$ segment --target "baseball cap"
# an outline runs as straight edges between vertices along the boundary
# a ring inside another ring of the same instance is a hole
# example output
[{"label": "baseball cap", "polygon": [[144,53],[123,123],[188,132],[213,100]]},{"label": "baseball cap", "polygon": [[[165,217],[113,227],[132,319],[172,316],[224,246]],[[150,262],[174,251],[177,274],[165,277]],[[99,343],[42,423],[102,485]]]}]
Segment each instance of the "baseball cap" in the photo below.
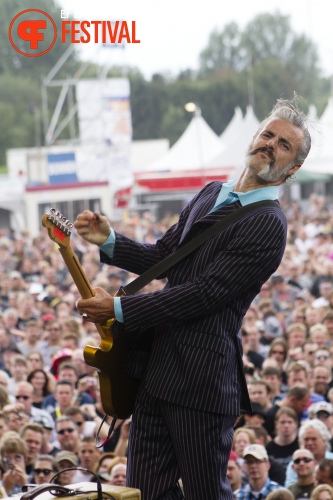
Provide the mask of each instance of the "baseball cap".
[{"label": "baseball cap", "polygon": [[38,415],[32,419],[32,423],[37,424],[43,427],[44,428],[52,430],[53,428],[50,423],[49,419],[46,416],[42,415]]},{"label": "baseball cap", "polygon": [[11,279],[22,278],[22,274],[18,271],[15,270],[10,272],[9,277]]},{"label": "baseball cap", "polygon": [[77,466],[78,464],[78,458],[73,452],[65,451],[60,451],[55,455],[55,459],[58,464],[60,461],[67,460],[71,462],[74,466]]},{"label": "baseball cap", "polygon": [[266,450],[265,447],[259,444],[254,444],[247,446],[244,450],[243,455],[244,459],[247,455],[250,455],[259,460],[268,460],[268,455]]},{"label": "baseball cap", "polygon": [[235,461],[236,463],[239,459],[239,456],[238,455],[235,451],[231,450],[229,458],[230,461]]},{"label": "baseball cap", "polygon": [[260,415],[263,417],[265,417],[265,412],[263,406],[259,403],[255,402],[251,402],[252,410],[252,415]]},{"label": "baseball cap", "polygon": [[308,412],[310,418],[314,418],[319,412],[325,412],[332,416],[333,412],[333,407],[331,403],[324,401],[319,401],[321,402],[314,403],[309,407]]}]

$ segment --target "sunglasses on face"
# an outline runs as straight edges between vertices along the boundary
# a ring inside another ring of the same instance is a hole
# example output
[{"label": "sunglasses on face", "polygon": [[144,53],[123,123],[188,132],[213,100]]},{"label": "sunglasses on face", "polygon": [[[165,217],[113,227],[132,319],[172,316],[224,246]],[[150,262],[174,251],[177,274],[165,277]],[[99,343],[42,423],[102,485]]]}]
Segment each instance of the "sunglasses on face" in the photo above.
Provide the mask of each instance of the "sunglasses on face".
[{"label": "sunglasses on face", "polygon": [[76,430],[73,428],[68,428],[66,429],[62,429],[56,432],[61,435],[62,435],[66,433],[66,432],[68,433],[72,433]]},{"label": "sunglasses on face", "polygon": [[309,463],[314,459],[312,459],[309,457],[301,457],[293,460],[294,464],[299,464],[303,461],[305,463]]},{"label": "sunglasses on face", "polygon": [[35,470],[34,468],[34,473],[37,475],[43,474],[44,475],[48,475],[54,471],[50,469],[42,469],[36,468]]},{"label": "sunglasses on face", "polygon": [[328,359],[329,357],[329,355],[327,354],[318,354],[320,355],[316,355],[316,359],[318,360],[323,359]]},{"label": "sunglasses on face", "polygon": [[16,399],[20,399],[27,400],[31,397],[30,396],[24,395],[19,395],[15,396]]}]

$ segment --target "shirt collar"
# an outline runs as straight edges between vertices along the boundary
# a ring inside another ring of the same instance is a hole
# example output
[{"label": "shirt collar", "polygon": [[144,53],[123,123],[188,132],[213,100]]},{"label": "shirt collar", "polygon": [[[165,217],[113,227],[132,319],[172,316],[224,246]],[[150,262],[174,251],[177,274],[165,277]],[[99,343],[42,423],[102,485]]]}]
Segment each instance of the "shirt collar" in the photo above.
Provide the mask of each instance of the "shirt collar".
[{"label": "shirt collar", "polygon": [[274,200],[278,199],[279,193],[279,186],[270,186],[249,191],[244,193],[242,192],[237,192],[233,191],[239,179],[231,179],[224,183],[223,183],[222,187],[216,201],[214,208],[225,201],[230,193],[232,192],[232,195],[235,199],[235,201],[239,200],[242,206],[245,206],[251,203],[264,200]]}]

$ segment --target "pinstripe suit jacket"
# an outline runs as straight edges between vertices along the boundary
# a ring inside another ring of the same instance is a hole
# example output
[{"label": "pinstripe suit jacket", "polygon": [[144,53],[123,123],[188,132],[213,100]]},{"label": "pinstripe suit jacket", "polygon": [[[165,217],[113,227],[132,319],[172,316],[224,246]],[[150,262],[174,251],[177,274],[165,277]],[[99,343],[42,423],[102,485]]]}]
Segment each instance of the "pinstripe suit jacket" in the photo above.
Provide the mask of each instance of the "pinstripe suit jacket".
[{"label": "pinstripe suit jacket", "polygon": [[[241,358],[242,350],[238,333],[246,311],[263,284],[278,267],[282,258],[286,241],[286,220],[280,208],[266,207],[247,215],[212,238],[165,273],[169,282],[162,291],[141,295],[122,297],[121,302],[126,330],[157,326],[151,356],[145,378],[148,391],[157,397],[181,405],[199,410],[238,416],[241,410],[251,410]],[[155,245],[140,244],[118,233],[112,260],[101,252],[101,260],[140,275],[145,271],[221,218],[240,208],[240,203],[225,206],[211,213],[222,184],[214,181],[202,189],[181,213],[178,223],[171,227]]]}]

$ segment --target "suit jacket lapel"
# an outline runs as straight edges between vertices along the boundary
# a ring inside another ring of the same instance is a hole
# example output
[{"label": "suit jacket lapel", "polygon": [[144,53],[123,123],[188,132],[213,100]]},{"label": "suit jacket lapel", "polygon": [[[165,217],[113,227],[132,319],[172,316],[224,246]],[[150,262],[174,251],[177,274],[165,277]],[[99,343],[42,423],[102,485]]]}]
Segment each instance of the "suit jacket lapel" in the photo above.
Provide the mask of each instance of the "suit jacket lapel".
[{"label": "suit jacket lapel", "polygon": [[211,207],[204,216],[194,221],[193,222],[187,231],[184,232],[180,241],[179,246],[184,244],[189,241],[198,234],[202,232],[210,226],[217,222],[222,218],[230,214],[235,210],[241,207],[240,201],[236,203],[230,204],[222,207],[210,213],[208,213]]}]

